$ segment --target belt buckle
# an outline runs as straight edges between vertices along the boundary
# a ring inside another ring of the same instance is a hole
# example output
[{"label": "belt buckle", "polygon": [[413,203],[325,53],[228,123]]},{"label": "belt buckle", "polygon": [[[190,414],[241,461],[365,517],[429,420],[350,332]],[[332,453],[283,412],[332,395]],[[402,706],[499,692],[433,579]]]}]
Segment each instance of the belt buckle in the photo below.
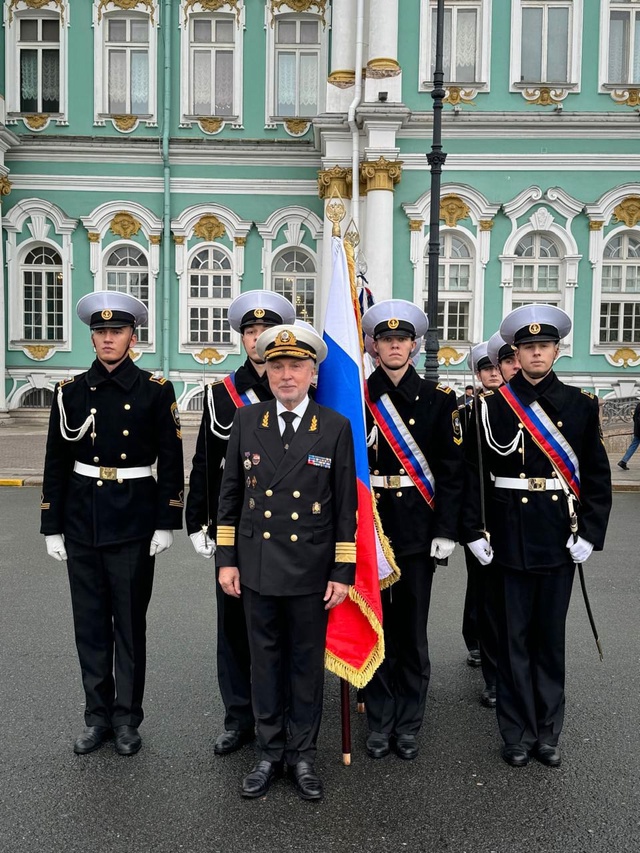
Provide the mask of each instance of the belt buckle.
[{"label": "belt buckle", "polygon": [[104,480],[117,480],[117,468],[113,467],[104,467],[100,466],[100,478]]},{"label": "belt buckle", "polygon": [[395,475],[387,477],[388,488],[395,489],[400,488],[401,484],[401,479],[399,475]]},{"label": "belt buckle", "polygon": [[546,478],[540,477],[535,477],[533,478],[529,478],[528,483],[528,487],[529,491],[546,491]]}]

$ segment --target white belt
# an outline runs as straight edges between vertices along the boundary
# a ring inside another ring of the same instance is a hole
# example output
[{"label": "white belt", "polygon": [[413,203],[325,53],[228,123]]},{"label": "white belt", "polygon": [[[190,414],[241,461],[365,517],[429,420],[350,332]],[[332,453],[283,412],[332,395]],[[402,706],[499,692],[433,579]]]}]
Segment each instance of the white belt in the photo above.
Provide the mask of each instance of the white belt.
[{"label": "white belt", "polygon": [[562,490],[561,482],[557,479],[547,479],[539,477],[523,478],[494,477],[491,475],[496,487],[507,489],[533,491],[558,491]]},{"label": "white belt", "polygon": [[74,464],[74,471],[84,476],[105,480],[119,480],[144,478],[152,476],[152,471],[151,466],[146,466],[122,468],[95,466],[89,465],[76,461]]},{"label": "white belt", "polygon": [[371,485],[376,488],[386,488],[395,489],[413,486],[415,485],[410,477],[397,475],[393,476],[378,476],[372,475],[370,478]]}]

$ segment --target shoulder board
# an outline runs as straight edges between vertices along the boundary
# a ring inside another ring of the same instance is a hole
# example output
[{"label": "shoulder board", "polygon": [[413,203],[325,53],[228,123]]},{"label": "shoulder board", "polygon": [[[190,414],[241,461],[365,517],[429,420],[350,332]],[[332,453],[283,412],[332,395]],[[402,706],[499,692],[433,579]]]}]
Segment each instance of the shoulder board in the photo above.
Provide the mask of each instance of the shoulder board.
[{"label": "shoulder board", "polygon": [[494,394],[493,390],[488,390],[486,391],[481,393],[480,396],[484,398],[488,397]]},{"label": "shoulder board", "polygon": [[61,387],[65,386],[67,384],[74,382],[75,377],[70,377],[66,379],[64,379],[59,381],[58,385]]},{"label": "shoulder board", "polygon": [[591,398],[592,399],[594,399],[594,394],[583,389],[581,389],[581,393]]},{"label": "shoulder board", "polygon": [[156,377],[152,375],[150,377],[150,381],[156,383],[160,385],[164,385],[167,381],[168,380],[164,377]]},{"label": "shoulder board", "polygon": [[451,393],[452,391],[451,387],[448,386],[443,384],[444,383],[439,383],[436,387],[438,391],[439,390],[447,394]]}]

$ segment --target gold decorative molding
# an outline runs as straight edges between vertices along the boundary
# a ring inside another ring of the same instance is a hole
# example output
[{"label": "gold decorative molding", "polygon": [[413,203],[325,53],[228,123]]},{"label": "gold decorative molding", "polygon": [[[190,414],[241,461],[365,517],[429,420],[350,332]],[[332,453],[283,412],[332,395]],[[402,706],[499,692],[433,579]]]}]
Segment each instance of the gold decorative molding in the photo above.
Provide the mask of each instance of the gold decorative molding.
[{"label": "gold decorative molding", "polygon": [[[52,3],[59,9],[61,22],[64,25],[64,15],[65,11],[64,0],[22,0],[27,7],[33,9],[41,9]],[[13,20],[13,11],[19,4],[21,0],[11,0],[8,12],[8,23],[11,24]]]},{"label": "gold decorative molding", "polygon": [[141,223],[130,213],[126,211],[121,211],[115,214],[110,224],[111,232],[115,235],[128,239],[137,234],[141,227]]},{"label": "gold decorative molding", "polygon": [[243,247],[245,246],[247,241],[247,237],[245,236],[236,236],[234,239],[234,244],[239,247]]},{"label": "gold decorative molding", "polygon": [[398,76],[401,72],[401,68],[396,59],[384,57],[381,57],[368,60],[365,71],[365,77],[372,79],[383,79]]},{"label": "gold decorative molding", "polygon": [[567,96],[567,90],[561,89],[552,89],[549,87],[540,87],[542,88],[526,89],[523,90],[523,96],[531,105],[550,106],[555,105],[561,102]]},{"label": "gold decorative molding", "polygon": [[351,176],[351,170],[335,165],[334,167],[324,170],[318,172],[318,195],[320,199],[332,197],[336,192],[342,198],[350,198],[351,196],[349,176]]},{"label": "gold decorative molding", "polygon": [[444,346],[438,350],[438,362],[448,367],[450,365],[459,363],[464,358],[464,354],[459,352],[454,348],[450,346]]},{"label": "gold decorative molding", "polygon": [[624,89],[619,89],[613,90],[610,94],[611,98],[619,105],[625,105],[633,108],[640,106],[640,88],[626,88]]},{"label": "gold decorative molding", "polygon": [[412,232],[422,232],[424,225],[424,220],[409,220],[409,230]]},{"label": "gold decorative molding", "polygon": [[206,214],[201,217],[194,227],[194,232],[195,236],[199,237],[209,242],[213,242],[217,238],[225,236],[226,230],[222,222],[214,214]]},{"label": "gold decorative molding", "polygon": [[100,241],[100,233],[96,232],[88,232],[88,239],[90,243],[99,243]]},{"label": "gold decorative molding", "polygon": [[589,231],[601,231],[604,226],[604,221],[600,220],[591,220],[589,223]]},{"label": "gold decorative molding", "polygon": [[273,26],[276,13],[280,11],[283,6],[297,13],[308,12],[315,7],[318,11],[324,28],[326,24],[325,14],[327,5],[327,0],[270,0],[271,22],[271,26]]},{"label": "gold decorative molding", "polygon": [[173,234],[172,236],[174,244],[177,245],[184,245],[185,241],[185,236],[183,235],[179,235]]},{"label": "gold decorative molding", "polygon": [[45,127],[49,120],[49,114],[34,114],[24,116],[23,119],[28,128],[35,130],[40,130]]},{"label": "gold decorative molding", "polygon": [[612,364],[625,368],[629,367],[631,363],[637,363],[640,359],[640,355],[631,348],[629,347],[625,347],[618,349],[612,356],[608,357]]},{"label": "gold decorative molding", "polygon": [[117,129],[121,131],[129,131],[137,125],[138,121],[138,116],[132,115],[118,114],[120,115],[110,115]]},{"label": "gold decorative molding", "polygon": [[100,0],[98,11],[98,22],[101,22],[102,18],[103,9],[111,4],[122,10],[127,11],[135,9],[139,6],[145,7],[149,12],[151,25],[155,25],[154,17],[156,6],[154,0]]},{"label": "gold decorative molding", "polygon": [[456,227],[458,222],[469,217],[470,210],[467,204],[456,194],[450,194],[443,197],[440,202],[440,219],[444,220],[445,224],[449,227]]},{"label": "gold decorative molding", "polygon": [[239,4],[239,0],[185,0],[184,14],[184,23],[186,24],[188,20],[188,14],[190,10],[193,11],[195,6],[201,6],[201,11],[210,12],[215,12],[227,5],[233,10],[235,9],[238,27],[240,24],[240,16],[241,10]]},{"label": "gold decorative molding", "polygon": [[150,244],[153,245],[160,245],[162,241],[162,237],[161,233],[156,235],[150,235]]},{"label": "gold decorative molding", "polygon": [[192,355],[200,364],[209,364],[220,361],[224,358],[214,347],[205,347],[199,352]]},{"label": "gold decorative molding", "polygon": [[9,195],[13,186],[6,175],[2,175],[0,178],[0,198]]},{"label": "gold decorative molding", "polygon": [[614,221],[622,222],[629,228],[635,227],[640,219],[640,196],[631,195],[627,197],[614,208]]},{"label": "gold decorative molding", "polygon": [[479,231],[484,232],[491,231],[493,228],[495,223],[494,220],[479,220]]},{"label": "gold decorative molding", "polygon": [[311,124],[310,120],[297,118],[293,119],[287,119],[284,121],[284,125],[288,133],[296,136],[300,136],[307,132]]},{"label": "gold decorative molding", "polygon": [[200,127],[203,132],[212,134],[218,132],[222,127],[224,123],[224,119],[216,117],[199,117],[198,122]]},{"label": "gold decorative molding", "polygon": [[30,357],[35,360],[42,360],[46,359],[50,352],[55,347],[44,345],[27,345],[23,348]]},{"label": "gold decorative molding", "polygon": [[335,70],[329,74],[327,81],[329,84],[341,89],[349,88],[355,84],[355,70]]},{"label": "gold decorative molding", "polygon": [[382,156],[376,161],[363,162],[360,167],[361,176],[366,180],[366,192],[381,190],[393,191],[395,185],[400,181],[402,173],[402,161],[390,161]]},{"label": "gold decorative molding", "polygon": [[461,87],[453,86],[446,89],[446,94],[443,100],[443,103],[448,103],[455,106],[458,105],[463,104],[475,106],[474,99],[477,93],[475,89],[462,89]]}]

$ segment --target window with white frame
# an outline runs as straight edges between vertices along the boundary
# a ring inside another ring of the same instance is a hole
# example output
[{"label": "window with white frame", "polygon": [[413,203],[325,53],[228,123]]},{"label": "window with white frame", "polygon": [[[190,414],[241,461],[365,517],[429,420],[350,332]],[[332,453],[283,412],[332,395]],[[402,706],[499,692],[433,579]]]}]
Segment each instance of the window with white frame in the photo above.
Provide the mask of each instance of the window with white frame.
[{"label": "window with white frame", "polygon": [[293,249],[283,252],[275,261],[273,267],[273,288],[275,292],[285,296],[295,307],[297,317],[313,325],[315,316],[316,272],[316,267],[314,261],[309,254],[299,249]]},{"label": "window with white frame", "polygon": [[22,113],[60,113],[60,17],[23,17],[17,19],[18,33],[17,49],[19,70],[19,101],[18,110]]},{"label": "window with white frame", "polygon": [[546,235],[538,232],[532,232],[520,239],[515,249],[515,260],[513,268],[513,299],[512,308],[537,302],[543,302],[549,304],[561,304],[561,274],[562,268],[561,253],[556,242]]},{"label": "window with white frame", "polygon": [[634,0],[613,0],[609,4],[608,63],[607,80],[608,84],[629,85],[636,85],[640,83],[640,4]]},{"label": "window with white frame", "polygon": [[279,117],[313,117],[319,112],[320,94],[322,43],[322,24],[319,18],[286,15],[277,17],[275,23],[275,96],[274,107],[275,115]]},{"label": "window with white frame", "polygon": [[232,270],[231,260],[227,253],[219,247],[210,246],[198,250],[192,256],[189,264],[187,309],[188,319],[188,344],[205,344],[232,345],[232,332],[227,318],[229,305],[233,295]]},{"label": "window with white frame", "polygon": [[149,20],[147,15],[106,16],[104,45],[106,74],[105,79],[105,99],[106,111],[110,114],[121,114],[147,116],[151,113],[149,102],[150,83],[149,50]]},{"label": "window with white frame", "polygon": [[[467,242],[453,232],[444,232],[441,237],[438,271],[438,314],[437,323],[439,336],[443,341],[456,342],[469,341],[472,310],[473,286],[473,254]],[[423,303],[425,313],[428,308],[428,246],[425,252]]]},{"label": "window with white frame", "polygon": [[64,298],[62,264],[62,258],[56,250],[48,246],[37,246],[27,253],[21,266],[22,300],[22,336],[24,341],[62,341],[64,336]]},{"label": "window with white frame", "polygon": [[[481,43],[481,2],[470,2],[462,3],[445,3],[444,14],[443,43],[443,60],[444,80],[453,83],[471,83],[481,79],[479,66]],[[431,58],[430,79],[433,79],[435,67],[436,37],[436,25],[437,7],[435,2],[431,5]]]},{"label": "window with white frame", "polygon": [[[105,279],[106,289],[128,294],[141,300],[149,310],[149,278],[148,261],[144,252],[139,248],[127,245],[110,250],[106,259],[105,270]],[[149,344],[149,325],[139,325],[136,330],[138,342],[142,344]]]},{"label": "window with white frame", "polygon": [[234,116],[234,88],[235,42],[237,26],[233,15],[195,16],[189,18],[189,114],[199,116]]},{"label": "window with white frame", "polygon": [[604,247],[602,273],[599,338],[600,344],[640,343],[640,237],[637,233],[625,232],[612,238]]},{"label": "window with white frame", "polygon": [[570,60],[572,13],[572,0],[523,0],[521,12],[521,36],[520,83],[565,83],[570,81]]}]

